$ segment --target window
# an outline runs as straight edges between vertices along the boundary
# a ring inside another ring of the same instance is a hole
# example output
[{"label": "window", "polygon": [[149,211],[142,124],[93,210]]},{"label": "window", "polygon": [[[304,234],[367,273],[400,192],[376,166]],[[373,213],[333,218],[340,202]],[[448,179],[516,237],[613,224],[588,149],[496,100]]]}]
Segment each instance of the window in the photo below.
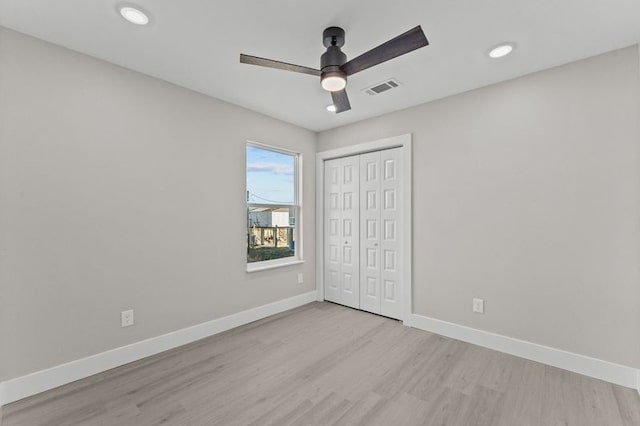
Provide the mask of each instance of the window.
[{"label": "window", "polygon": [[246,170],[247,188],[246,192],[247,210],[247,270],[252,270],[293,263],[301,259],[299,227],[301,209],[299,193],[299,154],[251,143],[246,147]]}]

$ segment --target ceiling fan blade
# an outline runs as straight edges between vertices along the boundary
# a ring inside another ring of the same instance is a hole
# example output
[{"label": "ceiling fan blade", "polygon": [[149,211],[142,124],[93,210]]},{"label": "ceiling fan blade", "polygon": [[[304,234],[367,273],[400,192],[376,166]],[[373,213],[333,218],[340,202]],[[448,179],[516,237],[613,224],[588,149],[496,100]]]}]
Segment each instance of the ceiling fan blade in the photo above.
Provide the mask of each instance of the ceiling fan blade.
[{"label": "ceiling fan blade", "polygon": [[250,55],[240,54],[240,62],[242,63],[255,65],[278,69],[302,73],[317,76],[321,76],[321,71],[311,68],[293,64],[252,56]]},{"label": "ceiling fan blade", "polygon": [[346,90],[343,90],[331,92],[332,100],[336,108],[336,113],[340,113],[351,109],[351,107],[348,96]]},{"label": "ceiling fan blade", "polygon": [[345,63],[341,68],[347,75],[351,75],[366,69],[410,52],[417,49],[428,45],[429,43],[421,27],[422,26],[418,26],[410,30],[351,60]]}]

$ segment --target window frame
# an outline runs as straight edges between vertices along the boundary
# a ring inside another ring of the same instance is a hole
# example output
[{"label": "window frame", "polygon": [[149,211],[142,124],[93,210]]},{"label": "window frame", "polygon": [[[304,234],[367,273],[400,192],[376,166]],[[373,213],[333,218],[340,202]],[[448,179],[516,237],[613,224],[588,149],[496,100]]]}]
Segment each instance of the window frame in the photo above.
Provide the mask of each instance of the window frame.
[{"label": "window frame", "polygon": [[[304,263],[303,252],[303,230],[302,175],[303,154],[299,152],[250,140],[247,140],[245,146],[245,217],[248,218],[249,208],[256,207],[293,208],[295,213],[294,236],[295,245],[294,255],[284,258],[260,261],[249,263],[245,257],[246,272],[254,272]],[[247,156],[246,152],[248,147],[252,147],[292,156],[294,157],[294,200],[293,204],[274,204],[250,203],[246,195],[248,191],[247,178]],[[245,228],[247,224],[245,219]]]}]

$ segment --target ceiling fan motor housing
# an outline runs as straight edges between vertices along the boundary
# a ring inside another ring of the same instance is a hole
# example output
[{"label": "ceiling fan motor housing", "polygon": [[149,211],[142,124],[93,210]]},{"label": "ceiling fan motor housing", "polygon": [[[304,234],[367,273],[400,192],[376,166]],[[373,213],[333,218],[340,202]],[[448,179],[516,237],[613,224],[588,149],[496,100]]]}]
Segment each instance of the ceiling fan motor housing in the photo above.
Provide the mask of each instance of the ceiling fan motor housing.
[{"label": "ceiling fan motor housing", "polygon": [[326,52],[322,54],[321,59],[321,71],[338,71],[342,65],[346,62],[346,55],[342,52],[338,46],[329,46]]},{"label": "ceiling fan motor housing", "polygon": [[323,44],[325,47],[334,46],[340,47],[344,46],[345,40],[345,32],[342,28],[333,26],[335,27],[330,27],[326,28],[323,32]]},{"label": "ceiling fan motor housing", "polygon": [[322,78],[332,75],[343,77],[346,81],[346,75],[340,68],[347,60],[346,55],[339,49],[344,45],[345,39],[345,33],[343,29],[338,27],[329,27],[323,31],[323,43],[327,50],[321,57],[321,64]]}]

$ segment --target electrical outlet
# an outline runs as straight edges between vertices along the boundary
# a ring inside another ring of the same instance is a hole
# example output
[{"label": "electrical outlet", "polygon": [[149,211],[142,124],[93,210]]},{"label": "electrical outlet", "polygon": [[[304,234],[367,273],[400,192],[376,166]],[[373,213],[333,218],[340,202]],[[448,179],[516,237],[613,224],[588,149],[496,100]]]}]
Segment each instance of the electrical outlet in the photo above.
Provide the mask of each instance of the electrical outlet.
[{"label": "electrical outlet", "polygon": [[484,314],[484,300],[482,299],[477,298],[473,298],[473,312],[478,313]]},{"label": "electrical outlet", "polygon": [[298,273],[298,284],[303,284],[304,280],[304,276],[303,273]]},{"label": "electrical outlet", "polygon": [[121,327],[125,327],[132,326],[134,323],[134,311],[132,310],[128,310],[126,311],[122,311],[121,314]]}]

